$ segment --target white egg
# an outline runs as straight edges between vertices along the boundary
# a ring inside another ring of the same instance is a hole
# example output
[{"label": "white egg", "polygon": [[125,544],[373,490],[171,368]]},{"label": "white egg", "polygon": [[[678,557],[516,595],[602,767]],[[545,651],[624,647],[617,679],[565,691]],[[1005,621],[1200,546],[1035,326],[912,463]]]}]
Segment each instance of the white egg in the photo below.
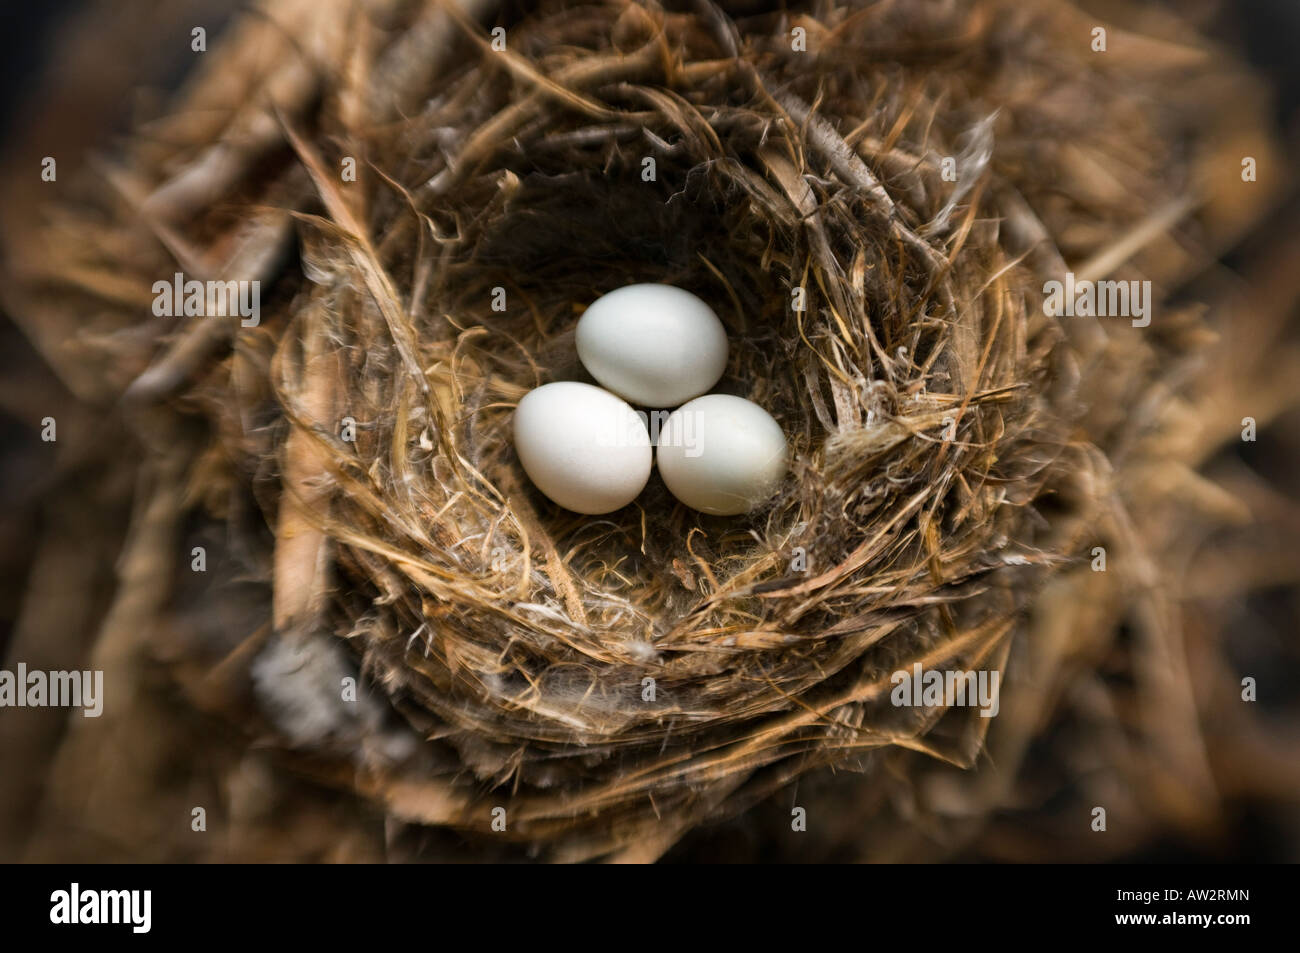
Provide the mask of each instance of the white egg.
[{"label": "white egg", "polygon": [[757,404],[733,395],[710,394],[688,402],[671,414],[661,429],[656,455],[659,472],[668,488],[678,500],[697,510],[714,515],[733,515],[745,512],[770,498],[777,490],[787,470],[787,441],[778,423]]},{"label": "white egg", "polygon": [[629,504],[647,484],[652,464],[652,450],[645,422],[624,400],[600,388],[579,382],[557,382],[538,387],[524,396],[515,411],[513,423],[516,452],[526,473],[541,492],[562,507],[583,514],[606,514]]},{"label": "white egg", "polygon": [[600,384],[635,404],[653,408],[672,408],[711,389],[721,377],[727,361],[728,343],[724,327],[712,309],[697,296],[674,286],[658,284],[633,284],[610,292],[597,299],[583,314],[576,328],[576,345],[580,361]]}]

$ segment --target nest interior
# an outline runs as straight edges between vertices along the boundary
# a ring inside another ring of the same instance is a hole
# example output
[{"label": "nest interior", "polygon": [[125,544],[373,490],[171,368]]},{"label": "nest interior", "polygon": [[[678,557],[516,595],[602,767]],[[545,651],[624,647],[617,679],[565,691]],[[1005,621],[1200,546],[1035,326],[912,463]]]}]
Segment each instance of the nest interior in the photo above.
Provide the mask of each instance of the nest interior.
[{"label": "nest interior", "polygon": [[[1195,311],[1175,308],[1151,329],[1046,314],[1040,288],[1079,261],[1081,276],[1164,279],[1198,235],[1107,257],[1107,247],[1193,188],[1192,134],[1210,81],[1202,59],[1136,45],[1099,58],[1088,45],[1090,19],[1064,6],[1015,3],[789,7],[548,2],[509,12],[501,45],[486,4],[344,4],[320,17],[282,3],[277,28],[244,23],[180,97],[185,110],[153,127],[108,174],[123,223],[72,244],[71,256],[121,270],[110,306],[100,288],[76,360],[99,368],[85,396],[124,395],[140,442],[160,459],[154,492],[192,525],[221,526],[221,557],[251,590],[248,630],[183,649],[245,668],[260,713],[243,713],[313,772],[376,800],[395,818],[519,843],[561,859],[657,857],[695,824],[742,809],[816,766],[871,768],[876,751],[902,747],[969,768],[979,759],[991,721],[972,709],[890,705],[891,673],[913,667],[1004,670],[1029,603],[1054,573],[1080,564],[1107,532],[1112,450],[1132,443],[1127,411],[1145,393],[1155,365],[1199,342]],[[732,350],[720,390],[753,399],[778,419],[792,446],[791,472],[777,499],[743,518],[706,517],[677,503],[656,477],[635,504],[600,518],[560,510],[528,485],[510,444],[511,409],[528,390],[552,380],[586,379],[572,345],[577,317],[599,294],[638,280],[678,284],[710,302],[727,328]],[[155,319],[138,331],[145,290],[181,265],[189,278],[262,281],[258,326],[207,317]],[[175,586],[200,605],[207,597],[180,563]],[[362,702],[338,698],[341,678],[363,676]],[[1185,79],[1182,100],[1157,97],[1173,74]],[[269,75],[240,68],[277,59]]]}]

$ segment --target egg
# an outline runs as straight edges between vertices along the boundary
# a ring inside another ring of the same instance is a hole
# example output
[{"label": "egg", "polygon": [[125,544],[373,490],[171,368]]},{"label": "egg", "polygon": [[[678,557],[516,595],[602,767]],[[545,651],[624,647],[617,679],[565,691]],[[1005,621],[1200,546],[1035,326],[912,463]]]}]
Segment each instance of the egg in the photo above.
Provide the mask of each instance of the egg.
[{"label": "egg", "polygon": [[647,484],[652,465],[652,449],[645,422],[624,400],[600,388],[580,382],[556,382],[537,387],[522,398],[514,414],[513,427],[516,453],[528,477],[543,494],[564,508],[583,514],[602,514],[615,511],[631,502]]},{"label": "egg", "polygon": [[632,403],[653,408],[673,408],[711,389],[723,375],[729,347],[725,330],[714,311],[702,299],[678,287],[660,284],[632,284],[607,293],[588,306],[576,328],[576,348],[582,364],[600,384]]},{"label": "egg", "polygon": [[660,432],[656,458],[659,473],[670,491],[681,502],[697,510],[714,515],[733,515],[744,513],[770,498],[777,490],[787,470],[787,441],[778,423],[757,404],[734,395],[710,394],[685,403],[668,417]]}]

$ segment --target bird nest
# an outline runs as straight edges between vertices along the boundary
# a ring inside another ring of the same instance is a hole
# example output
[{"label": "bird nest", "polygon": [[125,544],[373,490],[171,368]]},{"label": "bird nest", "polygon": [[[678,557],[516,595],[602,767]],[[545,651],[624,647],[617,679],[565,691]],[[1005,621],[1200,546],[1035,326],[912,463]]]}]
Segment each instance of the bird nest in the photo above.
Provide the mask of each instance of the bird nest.
[{"label": "bird nest", "polygon": [[[1145,274],[1104,250],[1189,189],[1190,160],[1178,143],[1194,126],[1194,107],[1142,95],[1157,79],[1089,48],[1089,20],[1064,7],[1017,3],[789,7],[781,12],[624,2],[541,3],[494,35],[481,5],[334,4],[291,42],[263,22],[242,25],[182,97],[183,117],[138,141],[107,177],[150,237],[115,253],[131,307],[178,262],[188,279],[261,281],[257,317],[155,319],[144,336],[105,335],[81,345],[108,392],[125,392],[145,444],[174,460],[181,512],[225,526],[226,558],[270,596],[245,658],[262,727],[311,771],[373,799],[397,819],[513,841],[557,858],[656,857],[695,824],[739,810],[817,766],[870,770],[878,750],[899,746],[971,767],[993,720],[974,707],[893,704],[893,673],[902,670],[1005,671],[1030,601],[1056,571],[1092,558],[1111,476],[1105,451],[1126,441],[1121,409],[1142,398],[1157,354],[1184,347],[1196,324],[1188,313],[1139,331],[1125,318],[1057,317],[1043,308],[1043,286],[1081,260],[1080,278]],[[744,517],[709,517],[677,503],[656,476],[635,503],[603,517],[576,516],[546,500],[525,478],[510,440],[512,408],[534,386],[585,378],[572,339],[578,316],[598,295],[634,281],[676,284],[708,301],[727,328],[732,350],[719,390],[755,401],[778,420],[791,445],[791,469],[778,496]],[[242,76],[252,31],[284,53],[273,83]],[[1122,189],[1082,188],[1070,143],[1093,142],[1087,183],[1110,179]],[[203,117],[231,97],[252,104],[234,128]],[[1109,346],[1103,374],[1082,368]],[[220,598],[189,586],[195,604]]]}]

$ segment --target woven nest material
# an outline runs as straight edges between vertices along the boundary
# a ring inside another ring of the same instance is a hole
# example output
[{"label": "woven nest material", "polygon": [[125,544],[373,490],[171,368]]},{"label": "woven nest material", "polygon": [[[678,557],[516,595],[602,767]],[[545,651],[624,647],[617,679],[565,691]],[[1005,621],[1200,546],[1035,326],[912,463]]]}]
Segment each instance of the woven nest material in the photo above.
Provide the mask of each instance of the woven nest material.
[{"label": "woven nest material", "polygon": [[[245,24],[215,49],[176,112],[106,171],[122,221],[67,254],[117,271],[116,303],[98,302],[76,352],[98,395],[124,394],[161,475],[143,497],[192,520],[225,523],[223,558],[269,597],[239,636],[261,726],[284,749],[310,754],[311,772],[372,798],[395,818],[516,842],[555,859],[656,857],[698,823],[739,810],[808,771],[828,764],[870,771],[881,748],[910,748],[967,768],[978,763],[992,720],[975,709],[891,705],[891,674],[914,667],[1005,672],[1011,694],[1029,606],[1057,572],[1085,570],[1098,545],[1122,561],[1129,542],[1114,469],[1152,423],[1131,412],[1164,386],[1163,371],[1202,342],[1200,312],[1162,299],[1197,232],[1163,236],[1188,210],[1215,77],[1203,56],[1136,41],[1101,56],[1089,46],[1092,21],[1067,7],[1017,3],[796,5],[780,12],[642,3],[542,3],[509,23],[503,50],[494,47],[488,7],[282,3],[269,19],[302,32]],[[766,407],[790,438],[792,469],[777,498],[743,518],[706,517],[677,503],[656,476],[636,503],[604,517],[581,517],[554,506],[527,483],[511,445],[511,409],[534,386],[585,377],[572,343],[577,317],[600,294],[638,280],[681,285],[711,303],[728,330],[732,351],[720,388]],[[154,283],[181,269],[187,278],[262,281],[260,323],[205,317],[140,320]],[[1155,279],[1156,322],[1047,315],[1042,286],[1073,268],[1080,278]],[[240,74],[269,41],[281,58],[272,82]],[[361,701],[339,700],[342,680],[360,673]],[[222,598],[185,586],[196,606]]]}]

